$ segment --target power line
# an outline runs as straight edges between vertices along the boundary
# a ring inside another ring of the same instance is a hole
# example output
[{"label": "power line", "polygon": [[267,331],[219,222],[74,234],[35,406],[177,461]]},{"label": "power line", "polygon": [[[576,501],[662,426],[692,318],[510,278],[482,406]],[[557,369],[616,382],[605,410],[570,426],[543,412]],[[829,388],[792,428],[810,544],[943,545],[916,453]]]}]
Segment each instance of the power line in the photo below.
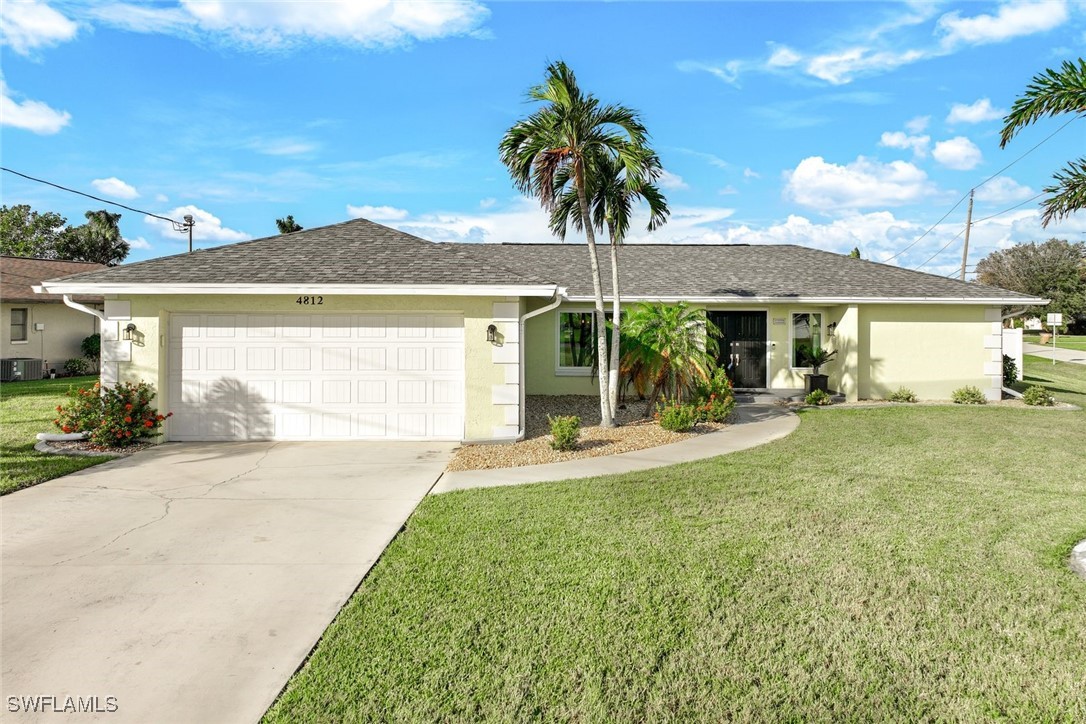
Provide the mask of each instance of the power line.
[{"label": "power line", "polygon": [[924,262],[916,267],[914,267],[914,270],[919,270],[925,266],[947,249],[954,241],[965,233],[965,227],[960,232],[951,239],[947,243]]},{"label": "power line", "polygon": [[893,260],[918,243],[934,230],[939,225],[964,201],[968,194],[966,194],[958,200],[950,210],[946,214],[919,237],[900,251],[881,263],[887,263]]},{"label": "power line", "polygon": [[57,184],[43,179],[33,177],[6,167],[0,166],[0,170],[5,171],[29,180],[47,185],[64,191],[82,196],[104,203],[169,222],[176,227],[185,227],[185,222],[180,222],[164,216],[134,208],[121,203],[102,198]]},{"label": "power line", "polygon": [[1035,200],[1039,198],[1045,194],[1045,192],[1041,192],[1028,199],[1025,200],[1017,204],[994,214],[984,217],[973,222],[975,224],[994,218],[1009,212]]}]

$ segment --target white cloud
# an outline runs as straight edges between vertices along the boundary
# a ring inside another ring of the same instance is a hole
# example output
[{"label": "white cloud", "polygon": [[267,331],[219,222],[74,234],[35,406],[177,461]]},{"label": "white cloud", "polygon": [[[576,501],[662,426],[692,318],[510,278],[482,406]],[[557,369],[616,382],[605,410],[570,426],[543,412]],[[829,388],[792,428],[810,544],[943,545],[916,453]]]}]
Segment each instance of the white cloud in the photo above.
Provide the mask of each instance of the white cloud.
[{"label": "white cloud", "polygon": [[408,211],[390,206],[372,206],[368,205],[358,206],[347,204],[347,213],[352,218],[364,218],[372,220],[385,221],[396,221],[405,219],[409,216]]},{"label": "white cloud", "polygon": [[487,209],[493,207],[497,203],[497,199],[492,197],[487,197],[479,201],[479,207],[482,209]]},{"label": "white cloud", "polygon": [[115,177],[100,179],[94,179],[91,183],[95,189],[104,194],[115,198],[128,199],[134,199],[140,196],[136,188],[129,184]]},{"label": "white cloud", "polygon": [[1001,5],[995,14],[983,14],[964,19],[958,11],[947,13],[938,20],[937,27],[944,35],[944,43],[953,45],[959,43],[977,45],[1004,41],[1016,37],[1047,31],[1064,23],[1069,17],[1066,3],[1061,0],[1041,0],[1037,2],[1008,3]]},{"label": "white cloud", "polygon": [[152,246],[143,236],[132,238],[124,238],[132,249],[148,250],[152,248]]},{"label": "white cloud", "polygon": [[71,117],[70,113],[56,110],[41,101],[31,100],[17,100],[0,75],[0,125],[24,129],[40,135],[50,135],[56,133],[69,124]]},{"label": "white cloud", "polygon": [[733,185],[728,185],[718,191],[718,195],[734,195],[740,193]]},{"label": "white cloud", "polygon": [[1002,118],[1006,114],[1005,110],[994,108],[988,98],[982,98],[971,104],[954,103],[946,119],[947,124],[972,123],[978,123]]},{"label": "white cloud", "polygon": [[791,67],[799,63],[803,59],[802,55],[787,46],[771,44],[773,51],[766,62],[769,67],[778,68],[784,68]]},{"label": "white cloud", "polygon": [[169,201],[169,197],[167,195],[160,193],[155,195],[155,200],[160,203],[166,203]]},{"label": "white cloud", "polygon": [[15,52],[21,55],[29,55],[36,49],[51,46],[74,39],[78,30],[77,24],[43,2],[31,1],[9,1],[4,3],[3,11],[0,15],[0,44],[9,46]]},{"label": "white cloud", "polygon": [[99,21],[132,31],[172,34],[196,40],[208,38],[236,47],[253,50],[287,50],[321,41],[365,48],[391,48],[444,37],[481,34],[481,27],[489,16],[489,9],[474,0],[386,0],[382,2],[358,2],[351,0],[324,0],[316,11],[311,4],[268,0],[251,0],[247,2],[231,2],[227,0],[182,0],[177,8],[158,8],[129,3],[111,3],[94,7],[87,12]]},{"label": "white cloud", "polygon": [[897,218],[890,211],[878,211],[865,214],[851,214],[824,224],[816,223],[801,215],[789,215],[785,222],[762,228],[752,228],[746,225],[730,228],[723,234],[722,243],[773,244],[793,244],[846,253],[858,245],[870,255],[885,259],[917,237],[922,231],[918,224]]},{"label": "white cloud", "polygon": [[749,179],[753,178],[756,179],[761,178],[760,174],[752,169],[748,167],[744,169],[743,174],[744,178]]},{"label": "white cloud", "polygon": [[723,63],[711,63],[696,61],[681,61],[676,64],[677,69],[684,72],[705,72],[731,85],[737,85],[740,73],[747,65],[744,61],[733,60]]},{"label": "white cloud", "polygon": [[669,190],[678,190],[689,189],[689,186],[680,175],[663,170],[657,182],[661,188]]},{"label": "white cloud", "polygon": [[1000,176],[995,178],[976,189],[975,196],[977,201],[1001,204],[1010,202],[1021,201],[1035,196],[1037,192],[1031,188],[1020,184],[1010,177]]},{"label": "white cloud", "polygon": [[955,170],[971,170],[981,163],[983,159],[980,149],[969,139],[963,136],[959,136],[954,138],[936,143],[932,152],[933,157],[942,165]]},{"label": "white cloud", "polygon": [[908,162],[895,160],[887,165],[861,156],[845,166],[826,162],[820,155],[803,159],[794,170],[786,172],[785,195],[801,205],[824,210],[844,210],[888,206],[899,206],[917,202],[936,193],[935,187],[923,170]]},{"label": "white cloud", "polygon": [[248,143],[247,147],[259,153],[274,156],[290,156],[303,155],[313,152],[319,147],[317,143],[303,139],[287,137],[285,138],[272,138],[268,139],[262,138],[254,139]]},{"label": "white cloud", "polygon": [[908,150],[912,150],[915,156],[921,158],[926,156],[930,138],[928,135],[916,136],[911,136],[901,131],[882,133],[879,143],[880,146]]},{"label": "white cloud", "polygon": [[[224,227],[221,220],[209,212],[192,205],[177,207],[161,215],[175,219],[180,220],[186,215],[192,215],[194,219],[193,234],[194,242],[204,241],[227,242],[245,241],[253,238],[250,234],[240,231]],[[170,223],[154,217],[146,216],[144,221],[153,228],[157,229],[161,236],[170,240],[187,241],[187,235],[176,231]]]},{"label": "white cloud", "polygon": [[906,131],[912,134],[921,134],[926,130],[930,122],[930,116],[919,116],[909,120],[904,124]]},{"label": "white cloud", "polygon": [[806,64],[806,72],[810,75],[835,85],[847,84],[860,75],[869,75],[887,72],[927,57],[926,53],[921,50],[894,51],[886,50],[877,50],[865,47],[854,47],[839,51],[815,56]]}]

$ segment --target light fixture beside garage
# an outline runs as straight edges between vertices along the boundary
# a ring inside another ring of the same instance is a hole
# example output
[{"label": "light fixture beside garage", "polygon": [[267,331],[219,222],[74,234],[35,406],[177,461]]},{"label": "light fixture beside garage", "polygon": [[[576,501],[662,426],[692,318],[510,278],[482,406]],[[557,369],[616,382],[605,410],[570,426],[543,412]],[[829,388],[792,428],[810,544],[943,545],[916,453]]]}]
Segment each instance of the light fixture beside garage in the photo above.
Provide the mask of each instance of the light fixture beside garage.
[{"label": "light fixture beside garage", "polygon": [[134,340],[135,335],[137,328],[135,324],[130,322],[124,329],[123,334],[123,340],[130,341]]},{"label": "light fixture beside garage", "polygon": [[492,323],[487,327],[486,337],[486,341],[490,343],[497,343],[497,326]]}]

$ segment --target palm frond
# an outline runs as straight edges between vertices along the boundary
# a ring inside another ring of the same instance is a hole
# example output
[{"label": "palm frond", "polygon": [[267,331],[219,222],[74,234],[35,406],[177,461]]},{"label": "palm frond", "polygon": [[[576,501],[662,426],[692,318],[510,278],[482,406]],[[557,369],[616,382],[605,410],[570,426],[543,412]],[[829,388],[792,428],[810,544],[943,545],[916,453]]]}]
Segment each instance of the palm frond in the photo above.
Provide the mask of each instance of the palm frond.
[{"label": "palm frond", "polygon": [[1086,158],[1081,158],[1076,161],[1071,161],[1066,168],[1054,175],[1057,184],[1043,188],[1045,193],[1050,195],[1042,202],[1042,226],[1046,227],[1053,221],[1060,221],[1076,211],[1086,207]]},{"label": "palm frond", "polygon": [[1080,58],[1076,61],[1064,61],[1059,70],[1048,69],[1034,77],[1023,95],[1015,101],[1010,112],[1004,119],[1000,146],[1004,148],[1019,131],[1043,117],[1067,113],[1086,113],[1086,59]]}]

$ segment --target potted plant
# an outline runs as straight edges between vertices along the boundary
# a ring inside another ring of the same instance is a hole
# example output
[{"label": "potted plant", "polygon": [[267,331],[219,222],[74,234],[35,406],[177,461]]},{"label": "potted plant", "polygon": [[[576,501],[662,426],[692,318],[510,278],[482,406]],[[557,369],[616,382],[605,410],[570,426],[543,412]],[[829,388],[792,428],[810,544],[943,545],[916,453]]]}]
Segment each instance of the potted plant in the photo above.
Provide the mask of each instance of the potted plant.
[{"label": "potted plant", "polygon": [[817,389],[828,393],[828,376],[820,373],[820,367],[836,357],[836,351],[828,351],[820,347],[816,347],[805,353],[805,364],[813,369],[811,374],[805,374],[805,392],[809,394]]}]

